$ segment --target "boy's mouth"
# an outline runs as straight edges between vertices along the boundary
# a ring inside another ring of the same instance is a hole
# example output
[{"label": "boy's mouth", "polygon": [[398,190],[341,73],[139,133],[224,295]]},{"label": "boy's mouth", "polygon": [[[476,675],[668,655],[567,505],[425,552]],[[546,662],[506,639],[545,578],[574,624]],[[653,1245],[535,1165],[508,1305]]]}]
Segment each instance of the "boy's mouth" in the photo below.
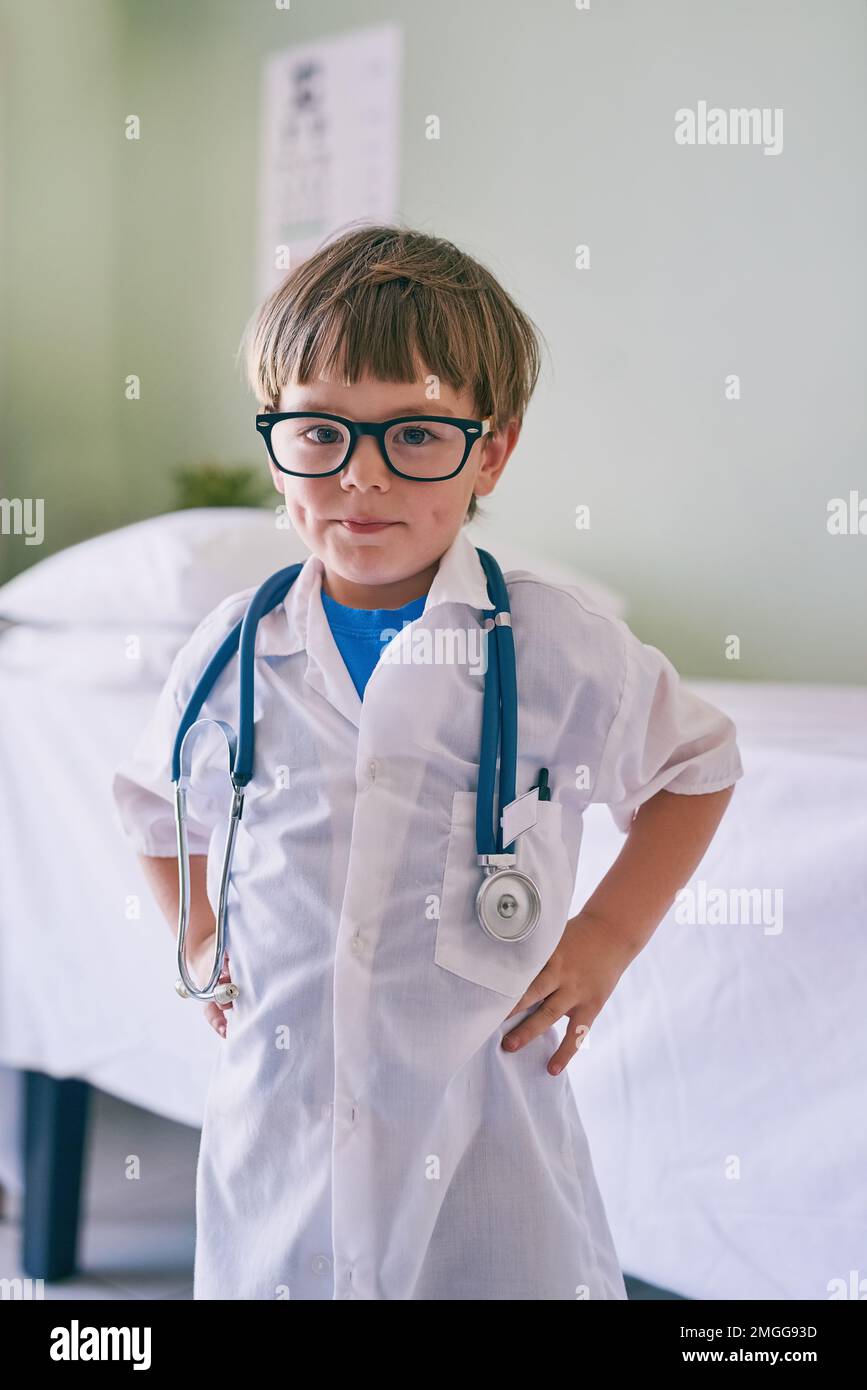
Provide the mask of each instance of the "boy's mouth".
[{"label": "boy's mouth", "polygon": [[379,531],[395,523],[385,520],[350,518],[340,520],[340,524],[346,529],[353,533],[366,533]]}]

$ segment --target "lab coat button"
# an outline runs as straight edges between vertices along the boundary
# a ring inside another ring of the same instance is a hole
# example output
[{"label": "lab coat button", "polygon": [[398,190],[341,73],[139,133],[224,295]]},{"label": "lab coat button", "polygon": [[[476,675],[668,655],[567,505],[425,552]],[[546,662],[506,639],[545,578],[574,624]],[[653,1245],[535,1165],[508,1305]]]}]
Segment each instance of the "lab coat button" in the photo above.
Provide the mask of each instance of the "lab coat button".
[{"label": "lab coat button", "polygon": [[363,791],[372,786],[375,780],[378,768],[377,760],[371,758],[367,763],[364,772],[359,772],[357,779],[359,790]]},{"label": "lab coat button", "polygon": [[314,1274],[321,1274],[325,1273],[330,1269],[331,1263],[329,1258],[320,1254],[316,1254],[311,1261],[311,1268]]}]

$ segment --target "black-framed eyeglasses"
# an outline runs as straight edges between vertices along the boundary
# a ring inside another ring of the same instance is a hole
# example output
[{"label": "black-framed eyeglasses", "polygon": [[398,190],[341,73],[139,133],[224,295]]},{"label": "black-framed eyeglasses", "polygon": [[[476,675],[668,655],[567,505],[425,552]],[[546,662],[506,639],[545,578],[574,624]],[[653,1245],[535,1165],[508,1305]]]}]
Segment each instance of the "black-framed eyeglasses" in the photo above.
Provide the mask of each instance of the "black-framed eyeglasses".
[{"label": "black-framed eyeglasses", "polygon": [[296,476],[332,476],[347,467],[360,436],[367,434],[377,438],[385,464],[395,475],[417,481],[440,481],[455,476],[464,466],[474,444],[491,431],[491,420],[462,419],[451,416],[407,415],[379,422],[363,422],[328,413],[294,412],[264,412],[256,415],[255,424],[265,441],[271,460],[280,471]]}]

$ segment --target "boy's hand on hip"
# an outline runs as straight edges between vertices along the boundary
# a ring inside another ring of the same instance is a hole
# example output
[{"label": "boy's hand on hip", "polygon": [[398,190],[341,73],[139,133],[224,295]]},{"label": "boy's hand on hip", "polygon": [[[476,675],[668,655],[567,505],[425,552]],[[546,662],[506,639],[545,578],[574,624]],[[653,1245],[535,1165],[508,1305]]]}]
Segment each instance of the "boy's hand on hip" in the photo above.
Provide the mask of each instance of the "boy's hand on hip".
[{"label": "boy's hand on hip", "polygon": [[537,1003],[537,1010],[504,1035],[501,1046],[508,1051],[514,1051],[541,1034],[565,1015],[570,1022],[560,1045],[548,1062],[548,1072],[555,1076],[568,1064],[630,962],[631,956],[625,955],[622,941],[599,919],[579,914],[568,921],[560,942],[549,960],[508,1015],[507,1019]]},{"label": "boy's hand on hip", "polygon": [[[203,1010],[208,1023],[225,1039],[227,1026],[226,1012],[234,1007],[232,1001],[222,1006],[212,999],[204,1003]],[[213,966],[215,940],[213,935],[200,949],[193,961],[193,974],[202,982],[206,981]],[[224,951],[223,966],[216,984],[231,983],[228,952]]]}]

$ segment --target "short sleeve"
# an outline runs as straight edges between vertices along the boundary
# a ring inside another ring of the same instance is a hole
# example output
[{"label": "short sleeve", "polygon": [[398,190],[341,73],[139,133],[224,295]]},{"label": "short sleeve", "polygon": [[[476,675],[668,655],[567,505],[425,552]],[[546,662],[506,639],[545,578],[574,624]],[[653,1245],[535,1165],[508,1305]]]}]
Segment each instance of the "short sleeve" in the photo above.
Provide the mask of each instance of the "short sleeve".
[{"label": "short sleeve", "polygon": [[639,640],[621,619],[616,621],[624,642],[622,695],[607,737],[591,801],[607,804],[618,828],[626,834],[637,809],[660,790],[688,794],[710,793],[730,786],[744,774],[733,721],[716,707],[685,688],[672,662],[658,649]]},{"label": "short sleeve", "polygon": [[[174,803],[175,788],[171,778],[171,756],[177,732],[194,681],[189,674],[200,643],[191,639],[177,654],[155,705],[128,758],[115,769],[111,786],[117,817],[124,833],[138,853],[157,857],[176,857],[177,849]],[[215,792],[216,777],[208,777],[209,768],[201,768],[198,747],[193,762],[192,784],[188,792],[186,824],[190,855],[207,854],[213,827],[225,813],[225,807],[221,810]]]}]

